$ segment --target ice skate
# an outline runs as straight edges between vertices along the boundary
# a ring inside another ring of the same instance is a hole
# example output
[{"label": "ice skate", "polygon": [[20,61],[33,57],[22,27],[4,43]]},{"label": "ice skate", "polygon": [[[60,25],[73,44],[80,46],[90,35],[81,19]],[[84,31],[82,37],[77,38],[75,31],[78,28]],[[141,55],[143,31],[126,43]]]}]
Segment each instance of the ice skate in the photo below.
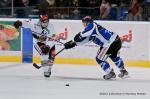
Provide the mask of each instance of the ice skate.
[{"label": "ice skate", "polygon": [[44,72],[44,77],[50,77],[51,73],[52,72]]},{"label": "ice skate", "polygon": [[111,72],[103,76],[104,79],[107,80],[111,79],[112,78],[116,78],[116,74],[115,74],[113,69],[112,68]]},{"label": "ice skate", "polygon": [[121,71],[120,69],[120,74],[117,76],[121,78],[125,78],[129,77],[128,73],[126,69],[122,69]]}]

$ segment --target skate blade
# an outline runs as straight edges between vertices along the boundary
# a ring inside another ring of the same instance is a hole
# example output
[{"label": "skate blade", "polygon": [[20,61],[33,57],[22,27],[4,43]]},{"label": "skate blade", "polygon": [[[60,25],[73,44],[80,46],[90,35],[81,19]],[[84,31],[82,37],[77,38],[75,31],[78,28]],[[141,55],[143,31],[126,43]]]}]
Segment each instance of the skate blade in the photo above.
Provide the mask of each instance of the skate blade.
[{"label": "skate blade", "polygon": [[115,80],[116,80],[116,76],[114,77],[112,77],[108,79],[102,78],[107,81],[108,80],[112,81]]},{"label": "skate blade", "polygon": [[117,76],[120,78],[123,79],[130,78],[130,76],[128,75],[126,75],[122,77]]},{"label": "skate blade", "polygon": [[33,65],[36,69],[40,69],[41,67],[34,63]]},{"label": "skate blade", "polygon": [[112,78],[108,79],[103,79],[106,81],[116,81],[118,79],[116,78]]}]

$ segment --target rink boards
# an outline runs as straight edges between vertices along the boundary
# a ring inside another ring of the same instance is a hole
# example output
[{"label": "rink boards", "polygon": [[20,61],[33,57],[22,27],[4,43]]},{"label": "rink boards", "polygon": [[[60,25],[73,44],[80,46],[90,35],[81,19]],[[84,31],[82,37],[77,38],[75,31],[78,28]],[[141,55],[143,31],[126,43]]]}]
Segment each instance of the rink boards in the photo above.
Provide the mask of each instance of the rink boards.
[{"label": "rink boards", "polygon": [[[109,30],[117,33],[122,38],[123,42],[123,47],[121,50],[121,56],[125,61],[127,66],[133,66],[150,67],[150,44],[149,46],[150,40],[150,23],[146,22],[133,22],[113,21],[100,21],[96,21]],[[55,63],[62,64],[75,64],[90,65],[94,66],[96,63],[94,59],[99,48],[99,47],[92,43],[89,43],[82,46],[79,46],[75,48],[69,50],[65,50],[56,57],[56,59]],[[50,20],[50,21],[54,26],[56,33],[57,34],[56,39],[61,38],[60,42],[66,42],[72,39],[79,32],[83,30],[83,26],[82,25],[81,20]],[[21,45],[21,49],[20,51],[0,51],[0,61],[3,62],[22,62],[23,55],[22,52],[22,47],[23,45]],[[33,59],[34,62],[40,62],[40,59],[38,53],[33,49]],[[57,43],[56,46],[56,52],[60,50],[64,46],[61,44]],[[12,22],[19,19],[0,19],[0,22],[5,21],[10,21]],[[33,24],[34,23],[38,22],[37,21],[36,19],[32,19]],[[23,37],[21,35],[21,44],[22,44],[22,39]],[[30,33],[32,32],[28,32],[26,33]],[[19,34],[22,34],[22,30],[21,33]]]}]

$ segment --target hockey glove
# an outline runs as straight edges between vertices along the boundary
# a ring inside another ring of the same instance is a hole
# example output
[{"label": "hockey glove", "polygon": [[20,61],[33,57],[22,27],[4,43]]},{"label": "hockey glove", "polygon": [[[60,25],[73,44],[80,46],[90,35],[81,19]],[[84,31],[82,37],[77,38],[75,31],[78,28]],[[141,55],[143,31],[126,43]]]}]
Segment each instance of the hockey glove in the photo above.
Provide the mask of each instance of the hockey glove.
[{"label": "hockey glove", "polygon": [[71,40],[71,41],[66,42],[64,45],[65,49],[69,49],[75,47],[76,45],[76,43],[75,42]]},{"label": "hockey glove", "polygon": [[20,28],[18,27],[22,26],[22,22],[18,20],[15,22],[14,23],[14,27],[16,28]]}]

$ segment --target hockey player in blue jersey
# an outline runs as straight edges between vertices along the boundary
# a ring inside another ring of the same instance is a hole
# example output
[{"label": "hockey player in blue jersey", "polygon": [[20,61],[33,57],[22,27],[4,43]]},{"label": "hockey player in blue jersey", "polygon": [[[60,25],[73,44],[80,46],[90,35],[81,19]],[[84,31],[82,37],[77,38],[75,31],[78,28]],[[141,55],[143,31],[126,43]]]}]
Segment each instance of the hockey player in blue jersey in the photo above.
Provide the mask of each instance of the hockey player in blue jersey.
[{"label": "hockey player in blue jersey", "polygon": [[84,31],[81,32],[77,34],[74,38],[74,40],[69,41],[64,44],[65,48],[68,49],[72,48],[76,46],[84,44],[91,41],[100,46],[100,48],[97,53],[96,58],[96,60],[97,62],[106,73],[107,74],[102,77],[107,80],[108,79],[115,78],[116,76],[115,72],[114,71],[110,66],[108,62],[105,60],[109,57],[116,65],[120,70],[119,77],[123,77],[128,76],[128,73],[124,66],[124,63],[122,59],[118,54],[119,51],[121,47],[122,43],[119,37],[116,33],[112,32],[109,31],[100,25],[93,21],[91,17],[89,16],[87,16],[82,19],[83,26],[85,27]]}]

